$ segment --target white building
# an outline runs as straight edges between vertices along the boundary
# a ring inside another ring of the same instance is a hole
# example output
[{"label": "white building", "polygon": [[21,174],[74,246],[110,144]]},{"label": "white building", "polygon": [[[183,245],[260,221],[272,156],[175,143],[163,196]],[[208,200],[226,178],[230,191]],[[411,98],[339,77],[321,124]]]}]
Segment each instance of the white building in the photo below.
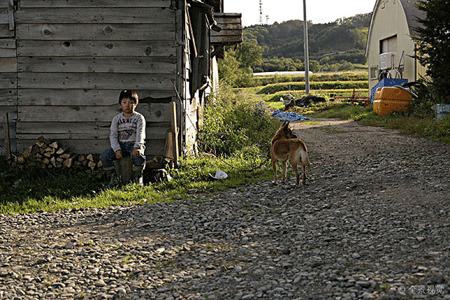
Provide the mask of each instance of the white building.
[{"label": "white building", "polygon": [[369,30],[366,48],[366,57],[368,58],[369,74],[369,87],[370,91],[382,78],[400,78],[407,79],[409,82],[418,80],[421,75],[425,75],[425,68],[414,58],[416,46],[411,36],[417,35],[415,28],[421,25],[416,18],[423,18],[423,12],[418,10],[415,5],[418,0],[377,0],[374,7],[372,18]]}]

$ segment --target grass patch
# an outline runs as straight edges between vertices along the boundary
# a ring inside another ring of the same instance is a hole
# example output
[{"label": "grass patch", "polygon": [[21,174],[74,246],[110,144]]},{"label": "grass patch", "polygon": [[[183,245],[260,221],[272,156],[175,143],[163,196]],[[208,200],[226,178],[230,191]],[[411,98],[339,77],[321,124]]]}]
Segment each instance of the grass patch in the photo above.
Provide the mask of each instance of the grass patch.
[{"label": "grass patch", "polygon": [[408,116],[400,114],[395,114],[383,117],[378,116],[374,117],[362,118],[360,121],[361,124],[371,126],[385,127],[386,128],[399,130],[403,134],[411,135],[449,144],[450,142],[450,118],[439,120],[435,119],[432,117],[421,118],[413,116]]},{"label": "grass patch", "polygon": [[314,113],[314,117],[321,118],[336,118],[348,120],[357,121],[362,125],[382,127],[398,130],[403,134],[404,134],[427,138],[436,141],[446,143],[450,143],[450,118],[439,120],[435,119],[432,115],[418,117],[413,114],[408,115],[406,114],[395,113],[385,116],[380,116],[375,113],[371,105],[364,107],[348,104],[334,104],[336,105],[327,106]]},{"label": "grass patch", "polygon": [[26,213],[40,211],[50,211],[63,209],[97,207],[116,205],[131,204],[148,201],[151,202],[161,201],[161,196],[156,193],[154,189],[144,189],[137,185],[128,185],[121,188],[116,187],[111,189],[105,188],[108,181],[103,171],[77,170],[64,171],[37,169],[32,169],[22,170],[8,166],[4,158],[0,158],[2,170],[0,174],[0,214],[7,214]]},{"label": "grass patch", "polygon": [[373,111],[372,106],[362,107],[363,106],[354,105],[343,103],[337,104],[330,104],[323,107],[319,107],[319,111],[314,114],[314,117],[321,118],[338,118],[347,120],[358,121],[364,118],[373,117],[377,115]]},{"label": "grass patch", "polygon": [[[367,89],[333,89],[329,90],[313,90],[309,93],[314,96],[323,97],[327,99],[332,98],[337,95],[347,97],[351,97],[353,93],[359,96],[367,96]],[[273,94],[256,95],[262,97],[259,99],[268,102],[280,102],[280,98],[287,99],[290,97],[295,97],[293,98],[299,99],[305,96],[305,91],[300,91],[293,90],[291,91],[280,91]]]},{"label": "grass patch", "polygon": [[302,124],[304,124],[314,126],[320,126],[321,124],[321,122],[317,121],[303,121]]},{"label": "grass patch", "polygon": [[334,129],[335,128],[323,127],[321,128],[320,129],[320,130],[328,134],[334,134],[345,133],[346,131]]},{"label": "grass patch", "polygon": [[[240,157],[233,157],[221,159],[215,158],[191,158],[182,160],[181,165],[178,169],[170,170],[173,180],[157,183],[152,183],[143,187],[133,184],[111,188],[107,186],[108,180],[103,171],[71,171],[69,174],[52,170],[33,170],[25,172],[8,166],[3,157],[0,157],[0,163],[2,171],[0,175],[0,214],[7,214],[28,213],[40,211],[52,211],[64,209],[102,207],[119,205],[148,204],[159,202],[168,202],[183,199],[195,199],[247,183],[271,178],[272,174],[267,160],[259,160],[249,161]],[[214,174],[217,169],[228,173],[228,178],[223,180],[215,180],[210,178],[209,173]],[[30,175],[38,171],[42,174],[37,177]]]}]

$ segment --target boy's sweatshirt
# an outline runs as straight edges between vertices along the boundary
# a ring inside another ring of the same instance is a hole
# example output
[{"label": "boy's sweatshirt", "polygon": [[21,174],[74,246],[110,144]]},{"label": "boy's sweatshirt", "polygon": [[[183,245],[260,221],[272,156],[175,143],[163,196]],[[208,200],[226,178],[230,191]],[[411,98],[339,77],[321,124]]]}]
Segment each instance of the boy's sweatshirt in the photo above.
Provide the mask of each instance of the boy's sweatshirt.
[{"label": "boy's sweatshirt", "polygon": [[110,129],[110,143],[112,148],[114,152],[121,149],[119,142],[134,142],[134,148],[138,148],[142,151],[144,150],[145,138],[145,130],[146,122],[144,116],[138,112],[134,112],[134,113],[131,117],[127,118],[123,116],[123,113],[118,114],[113,118]]}]

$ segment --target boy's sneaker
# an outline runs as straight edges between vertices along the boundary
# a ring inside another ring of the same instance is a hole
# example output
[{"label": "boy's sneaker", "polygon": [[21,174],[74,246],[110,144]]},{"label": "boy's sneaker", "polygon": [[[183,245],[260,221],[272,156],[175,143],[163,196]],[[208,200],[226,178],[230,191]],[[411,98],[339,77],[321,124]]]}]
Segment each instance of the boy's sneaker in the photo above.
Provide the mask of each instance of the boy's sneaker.
[{"label": "boy's sneaker", "polygon": [[105,170],[107,175],[110,179],[109,186],[112,186],[117,185],[118,181],[118,178],[117,173],[115,168],[114,167]]},{"label": "boy's sneaker", "polygon": [[135,178],[134,179],[134,183],[138,184],[142,186],[144,185],[143,182],[143,176],[141,175],[136,174]]},{"label": "boy's sneaker", "polygon": [[115,172],[111,174],[110,183],[109,181],[109,186],[114,186],[118,184],[119,180],[117,175]]}]

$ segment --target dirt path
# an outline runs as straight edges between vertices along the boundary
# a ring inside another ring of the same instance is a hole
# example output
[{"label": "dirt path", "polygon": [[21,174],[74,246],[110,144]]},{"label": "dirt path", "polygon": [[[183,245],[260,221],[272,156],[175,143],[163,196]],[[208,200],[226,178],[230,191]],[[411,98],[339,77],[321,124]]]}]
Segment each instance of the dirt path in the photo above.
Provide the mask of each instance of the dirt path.
[{"label": "dirt path", "polygon": [[[397,202],[401,202],[406,199],[422,201],[426,199],[435,200],[450,200],[450,145],[434,142],[429,140],[402,135],[394,130],[359,125],[355,122],[329,119],[316,119],[306,123],[299,122],[291,123],[292,127],[307,144],[313,165],[311,181],[322,184],[331,179],[333,184],[342,183],[344,190],[357,188],[366,193],[371,193],[375,196],[382,196]],[[450,201],[443,203],[449,205]]]},{"label": "dirt path", "polygon": [[294,122],[292,126],[309,147],[312,167],[308,172],[307,186],[294,186],[292,171],[287,184],[276,185],[269,181],[248,184],[207,197],[201,196],[169,203],[49,212],[8,216],[0,215],[0,299],[327,299],[450,299],[450,179],[450,145],[399,135],[396,131],[361,126],[353,122],[330,120],[316,120],[312,122]]}]

